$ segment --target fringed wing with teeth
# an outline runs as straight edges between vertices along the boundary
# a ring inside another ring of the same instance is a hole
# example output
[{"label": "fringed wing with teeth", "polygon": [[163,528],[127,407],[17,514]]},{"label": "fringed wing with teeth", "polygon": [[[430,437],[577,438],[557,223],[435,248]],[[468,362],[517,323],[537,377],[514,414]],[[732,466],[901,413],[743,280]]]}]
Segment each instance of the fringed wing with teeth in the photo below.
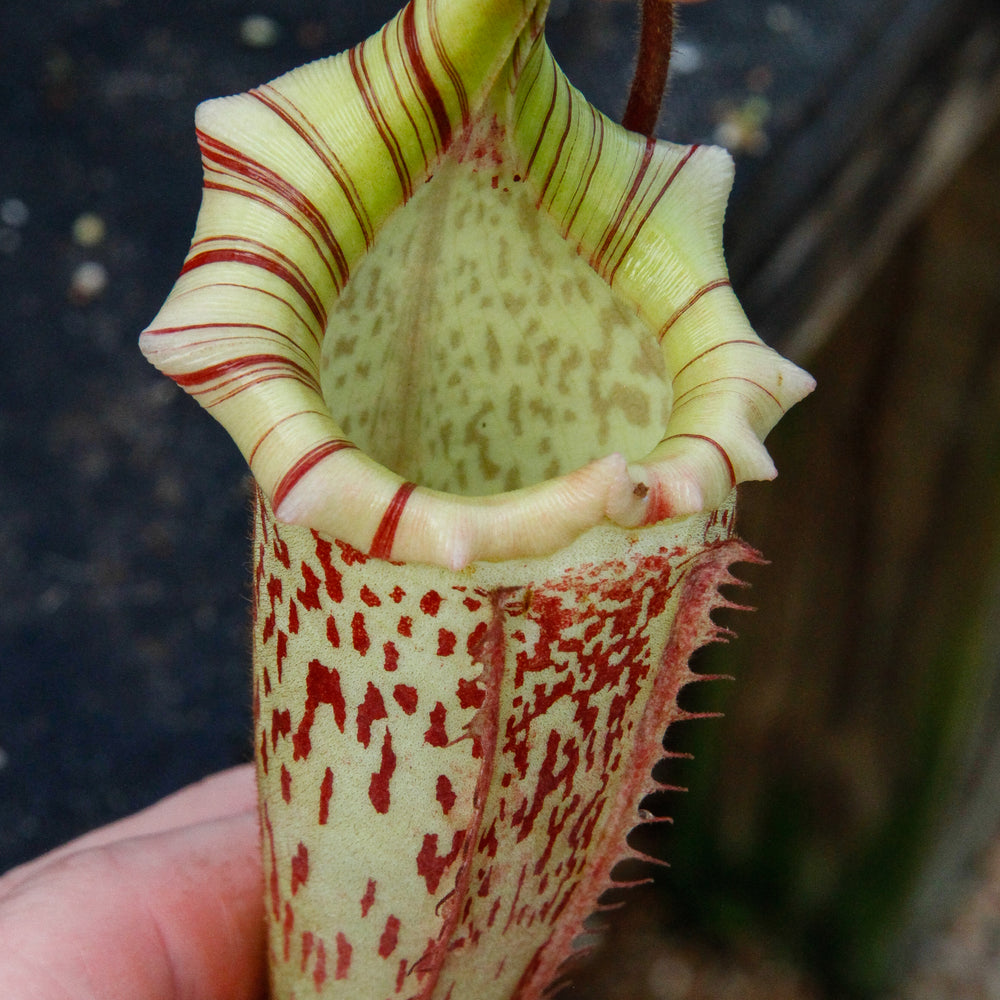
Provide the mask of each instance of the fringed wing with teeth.
[{"label": "fringed wing with teeth", "polygon": [[357,1000],[396,995],[422,999],[537,1000],[554,982],[619,861],[635,855],[625,842],[644,794],[656,789],[650,771],[663,756],[662,730],[687,714],[677,706],[678,689],[694,678],[687,665],[692,650],[719,635],[710,611],[728,603],[717,593],[733,561],[755,558],[732,534],[732,508],[624,536],[620,528],[597,529],[557,556],[522,563],[480,564],[459,575],[433,567],[389,564],[304,529],[276,524],[262,499],[258,509],[255,600],[256,738],[262,795],[272,966],[276,998],[292,997],[301,981],[318,997]]}]

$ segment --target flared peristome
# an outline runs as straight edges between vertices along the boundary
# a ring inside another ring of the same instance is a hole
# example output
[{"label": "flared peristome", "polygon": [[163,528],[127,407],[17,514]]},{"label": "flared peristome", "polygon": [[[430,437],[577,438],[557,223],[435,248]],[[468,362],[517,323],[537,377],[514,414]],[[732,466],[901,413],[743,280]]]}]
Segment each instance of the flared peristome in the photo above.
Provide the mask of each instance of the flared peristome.
[{"label": "flared peristome", "polygon": [[723,150],[648,141],[613,124],[589,106],[556,66],[540,32],[543,7],[529,3],[415,0],[377,35],[348,52],[307,65],[249,93],[201,105],[197,125],[205,168],[204,202],[182,276],[141,342],[147,356],[210,410],[231,431],[281,520],[306,525],[380,556],[449,566],[551,552],[602,521],[633,527],[719,506],[736,483],[775,475],[762,439],[784,411],[812,388],[812,379],[764,345],[751,330],[730,287],[721,250],[721,226],[733,166]]}]

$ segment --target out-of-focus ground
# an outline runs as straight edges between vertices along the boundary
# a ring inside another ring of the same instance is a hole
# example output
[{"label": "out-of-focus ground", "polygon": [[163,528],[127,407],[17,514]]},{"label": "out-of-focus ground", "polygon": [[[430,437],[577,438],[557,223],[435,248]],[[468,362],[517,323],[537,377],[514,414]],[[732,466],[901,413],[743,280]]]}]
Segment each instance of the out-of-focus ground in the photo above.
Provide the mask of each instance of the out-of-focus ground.
[{"label": "out-of-focus ground", "polygon": [[[749,930],[744,937],[722,943],[688,932],[669,918],[656,894],[647,894],[642,905],[630,906],[612,922],[603,947],[559,998],[567,1000],[838,1000],[838,994],[789,956],[779,940],[759,937]],[[951,920],[932,938],[907,974],[886,994],[886,1000],[996,1000],[1000,995],[1000,842],[994,842],[976,865]]]}]

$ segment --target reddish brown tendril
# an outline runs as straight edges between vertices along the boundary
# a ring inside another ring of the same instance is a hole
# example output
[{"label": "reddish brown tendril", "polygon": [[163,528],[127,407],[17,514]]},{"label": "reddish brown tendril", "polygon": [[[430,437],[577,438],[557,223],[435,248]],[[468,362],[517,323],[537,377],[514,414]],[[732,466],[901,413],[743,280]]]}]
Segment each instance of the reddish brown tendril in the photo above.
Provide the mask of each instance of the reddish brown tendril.
[{"label": "reddish brown tendril", "polygon": [[670,0],[642,0],[641,26],[638,52],[635,71],[622,123],[625,128],[649,137],[654,134],[667,81],[674,28],[674,3]]}]

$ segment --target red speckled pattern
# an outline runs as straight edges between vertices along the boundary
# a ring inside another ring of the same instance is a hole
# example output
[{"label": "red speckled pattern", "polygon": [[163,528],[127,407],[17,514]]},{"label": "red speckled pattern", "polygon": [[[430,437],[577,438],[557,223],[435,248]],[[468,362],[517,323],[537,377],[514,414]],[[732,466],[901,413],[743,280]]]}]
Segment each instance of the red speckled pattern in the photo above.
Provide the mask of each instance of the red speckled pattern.
[{"label": "red speckled pattern", "polygon": [[432,567],[390,563],[304,529],[275,524],[266,503],[258,497],[254,602],[255,674],[254,705],[274,998],[525,998],[542,996],[555,979],[617,862],[630,855],[625,840],[643,795],[656,787],[649,772],[662,753],[665,726],[685,714],[675,703],[692,649],[718,635],[709,612],[729,603],[717,593],[731,562],[755,555],[732,535],[732,509],[691,521],[683,541],[633,547],[622,531],[621,556],[553,569],[553,559],[538,562],[542,578],[531,580],[532,563],[481,565],[455,575]]}]

